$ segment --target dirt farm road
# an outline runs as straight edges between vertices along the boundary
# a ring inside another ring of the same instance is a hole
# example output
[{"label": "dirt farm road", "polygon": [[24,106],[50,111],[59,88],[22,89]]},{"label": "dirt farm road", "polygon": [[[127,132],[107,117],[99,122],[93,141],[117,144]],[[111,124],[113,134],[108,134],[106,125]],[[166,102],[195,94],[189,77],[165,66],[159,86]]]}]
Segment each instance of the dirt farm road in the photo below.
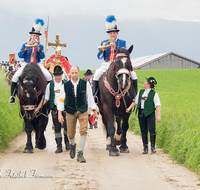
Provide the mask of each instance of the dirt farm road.
[{"label": "dirt farm road", "polygon": [[[105,150],[105,137],[101,123],[99,118],[99,128],[90,130],[88,130],[88,136],[84,154],[87,161],[86,163],[78,163],[76,160],[69,157],[69,150],[59,154],[54,154],[56,146],[54,139],[54,135],[50,121],[45,133],[47,140],[47,148],[43,150],[34,149],[34,154],[24,154],[23,152],[26,140],[26,134],[23,133],[13,140],[11,148],[0,155],[0,189],[5,190],[17,190],[21,189],[30,190],[90,190],[123,190],[146,190],[144,189],[153,190],[200,190],[200,187],[196,185],[200,183],[200,181],[197,175],[183,167],[175,163],[166,155],[162,153],[161,149],[157,149],[157,153],[145,155],[141,154],[142,148],[141,138],[138,136],[134,136],[132,132],[128,132],[128,144],[130,152],[129,154],[121,154],[117,157],[110,157],[107,150]],[[78,146],[79,135],[77,127],[76,141]]]}]

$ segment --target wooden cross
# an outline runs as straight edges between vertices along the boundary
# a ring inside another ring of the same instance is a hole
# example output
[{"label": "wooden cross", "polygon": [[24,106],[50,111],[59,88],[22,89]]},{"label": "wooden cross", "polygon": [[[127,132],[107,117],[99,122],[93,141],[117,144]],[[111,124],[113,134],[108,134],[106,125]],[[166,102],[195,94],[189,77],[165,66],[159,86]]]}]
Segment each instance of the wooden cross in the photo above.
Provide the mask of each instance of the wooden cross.
[{"label": "wooden cross", "polygon": [[52,43],[48,42],[48,46],[53,46],[51,47],[55,46],[55,48],[59,46],[66,47],[66,44],[60,44],[59,35],[56,35],[56,39],[55,42],[57,43]]}]

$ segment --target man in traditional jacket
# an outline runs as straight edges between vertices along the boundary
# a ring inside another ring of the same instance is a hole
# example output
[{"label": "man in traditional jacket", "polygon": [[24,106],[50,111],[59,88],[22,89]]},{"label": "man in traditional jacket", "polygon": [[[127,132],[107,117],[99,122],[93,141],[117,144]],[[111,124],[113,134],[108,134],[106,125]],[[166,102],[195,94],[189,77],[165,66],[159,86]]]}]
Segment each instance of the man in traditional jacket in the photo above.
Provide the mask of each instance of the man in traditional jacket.
[{"label": "man in traditional jacket", "polygon": [[61,153],[62,151],[62,140],[61,127],[63,127],[64,129],[64,139],[66,151],[70,149],[69,141],[67,135],[67,129],[66,116],[66,112],[64,111],[62,111],[62,115],[64,120],[62,126],[61,125],[61,124],[58,120],[58,109],[57,111],[58,100],[61,94],[60,92],[62,85],[63,87],[64,81],[62,78],[63,72],[61,67],[58,65],[57,64],[54,68],[53,74],[54,76],[54,80],[53,80],[48,84],[46,88],[44,100],[42,99],[40,103],[36,109],[35,110],[36,113],[38,113],[41,107],[48,101],[51,109],[53,123],[54,125],[55,135],[55,139],[57,146],[57,151],[56,149],[55,153]]},{"label": "man in traditional jacket", "polygon": [[86,141],[88,125],[88,107],[89,107],[93,110],[94,114],[94,118],[98,118],[98,115],[96,109],[96,105],[93,98],[92,91],[90,84],[85,80],[79,78],[79,74],[80,72],[78,67],[73,65],[70,69],[71,80],[67,81],[62,87],[61,92],[61,96],[58,103],[58,108],[59,112],[58,119],[60,123],[63,123],[64,119],[63,120],[62,112],[65,106],[65,108],[67,115],[67,127],[69,140],[71,145],[70,152],[70,156],[73,160],[76,154],[76,145],[75,141],[76,127],[77,120],[79,120],[80,127],[79,132],[80,132],[79,147],[79,151],[77,157],[77,161],[81,163],[85,163],[86,161],[84,157],[83,156],[83,151]]},{"label": "man in traditional jacket", "polygon": [[47,70],[48,68],[50,72],[53,73],[54,67],[57,65],[61,66],[62,69],[63,67],[67,75],[68,74],[69,76],[69,70],[71,66],[67,59],[66,58],[66,57],[61,55],[62,49],[59,45],[57,48],[56,46],[55,54],[53,55],[46,61],[47,65],[46,68],[47,66]]}]

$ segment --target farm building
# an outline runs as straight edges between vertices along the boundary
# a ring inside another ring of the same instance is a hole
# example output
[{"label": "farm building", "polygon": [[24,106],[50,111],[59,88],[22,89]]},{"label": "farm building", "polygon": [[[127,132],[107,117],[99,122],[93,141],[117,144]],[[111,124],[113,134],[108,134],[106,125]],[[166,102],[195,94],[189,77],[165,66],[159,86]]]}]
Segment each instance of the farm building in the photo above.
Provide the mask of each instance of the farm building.
[{"label": "farm building", "polygon": [[200,62],[198,62],[183,56],[173,52],[166,52],[168,53],[164,53],[153,55],[136,58],[131,59],[133,68],[136,69],[190,69],[194,68],[195,69],[200,68]]}]

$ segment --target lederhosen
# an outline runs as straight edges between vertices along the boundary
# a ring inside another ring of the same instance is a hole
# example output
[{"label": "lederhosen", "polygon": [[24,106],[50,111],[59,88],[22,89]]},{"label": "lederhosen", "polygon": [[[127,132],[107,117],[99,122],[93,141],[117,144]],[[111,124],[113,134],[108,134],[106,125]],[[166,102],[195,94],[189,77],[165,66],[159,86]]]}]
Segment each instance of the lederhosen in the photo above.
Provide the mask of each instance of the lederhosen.
[{"label": "lederhosen", "polygon": [[[142,136],[144,136],[148,134],[148,129],[151,135],[156,134],[155,110],[155,105],[153,99],[154,99],[155,91],[153,90],[150,91],[148,95],[148,97],[142,97],[143,94],[145,90],[144,89],[139,92],[139,93],[137,109],[138,113],[138,118],[140,126]],[[145,100],[144,105],[144,109],[141,109],[141,101],[142,99]]]},{"label": "lederhosen", "polygon": [[[64,111],[62,111],[62,113],[64,121],[62,126],[61,124],[58,120],[58,112],[57,107],[54,103],[55,93],[57,92],[58,94],[57,89],[55,92],[54,89],[54,82],[53,79],[50,83],[50,96],[49,103],[51,110],[53,123],[55,128],[54,131],[55,129],[55,133],[60,133],[61,129],[61,127],[63,127],[66,134],[67,134],[67,127],[66,116],[66,112]],[[62,84],[64,84],[64,82],[62,79]],[[60,90],[59,88],[58,90]]]}]

